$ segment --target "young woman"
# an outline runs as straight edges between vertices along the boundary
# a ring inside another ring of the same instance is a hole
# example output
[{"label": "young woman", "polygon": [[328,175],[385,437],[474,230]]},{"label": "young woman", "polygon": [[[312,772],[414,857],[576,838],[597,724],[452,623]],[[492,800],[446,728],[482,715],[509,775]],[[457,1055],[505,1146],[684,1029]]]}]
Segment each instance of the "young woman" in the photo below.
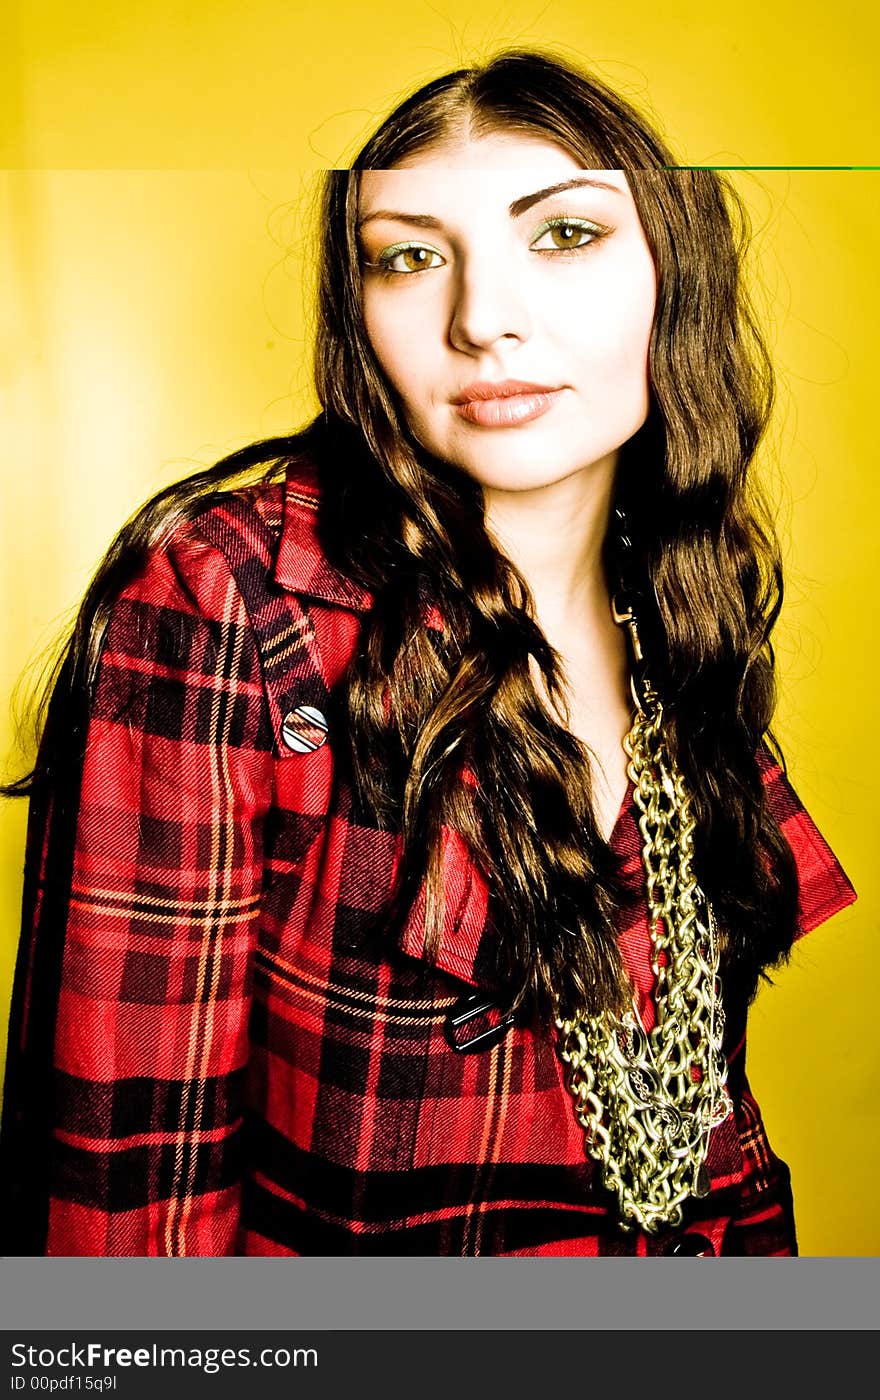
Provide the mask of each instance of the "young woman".
[{"label": "young woman", "polygon": [[789,1254],[797,1251],[788,1170],[771,1150],[745,1075],[745,1014],[764,971],[785,958],[795,938],[855,898],[851,885],[788,784],[769,727],[775,702],[771,632],[783,598],[779,554],[750,469],[770,409],[770,366],[741,294],[732,198],[712,172],[679,170],[658,138],[616,94],[546,54],[515,51],[431,82],[391,113],[349,169],[325,176],[315,374],[323,413],[299,435],[257,444],[158,495],[119,535],[89,590],[53,688],[35,774],[9,791],[31,792],[23,933],[14,996],[3,1128],[7,1254]]}]

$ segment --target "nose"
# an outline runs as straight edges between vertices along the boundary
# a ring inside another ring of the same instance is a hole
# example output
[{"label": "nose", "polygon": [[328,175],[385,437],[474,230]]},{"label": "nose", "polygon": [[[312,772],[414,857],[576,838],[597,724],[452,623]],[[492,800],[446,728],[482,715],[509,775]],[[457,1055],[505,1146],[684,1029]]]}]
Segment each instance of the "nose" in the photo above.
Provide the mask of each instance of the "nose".
[{"label": "nose", "polygon": [[503,259],[492,258],[490,251],[461,265],[454,287],[454,303],[452,309],[449,335],[451,344],[457,349],[468,351],[487,348],[502,339],[525,341],[532,333],[532,321],[523,287],[517,285]]}]

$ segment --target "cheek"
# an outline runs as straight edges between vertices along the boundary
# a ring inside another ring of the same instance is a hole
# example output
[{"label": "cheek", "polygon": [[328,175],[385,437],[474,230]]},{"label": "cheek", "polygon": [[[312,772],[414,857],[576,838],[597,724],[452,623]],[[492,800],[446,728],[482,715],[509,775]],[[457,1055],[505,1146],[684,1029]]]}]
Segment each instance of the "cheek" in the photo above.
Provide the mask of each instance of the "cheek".
[{"label": "cheek", "polygon": [[427,333],[425,316],[415,322],[409,308],[398,307],[388,298],[377,298],[375,303],[365,296],[363,306],[364,327],[380,371],[397,398],[410,433],[430,451],[442,451],[442,447],[433,435],[431,410],[433,402],[430,390],[438,375],[432,350],[433,340]]},{"label": "cheek", "polygon": [[591,385],[603,394],[611,394],[616,398],[647,390],[648,356],[654,317],[655,295],[653,277],[642,276],[638,284],[630,282],[624,286],[607,285],[591,297],[586,311],[574,317],[570,304],[565,310],[571,339],[577,347],[576,356],[586,380],[584,387],[589,390]]},{"label": "cheek", "polygon": [[367,294],[363,304],[364,325],[376,359],[385,376],[406,404],[418,397],[418,388],[426,383],[423,371],[427,358],[428,338],[410,309],[388,297],[378,297],[374,300]]},{"label": "cheek", "polygon": [[364,327],[374,355],[381,369],[393,381],[394,348],[395,340],[387,313],[381,314],[372,298],[365,296],[363,304],[363,313]]}]

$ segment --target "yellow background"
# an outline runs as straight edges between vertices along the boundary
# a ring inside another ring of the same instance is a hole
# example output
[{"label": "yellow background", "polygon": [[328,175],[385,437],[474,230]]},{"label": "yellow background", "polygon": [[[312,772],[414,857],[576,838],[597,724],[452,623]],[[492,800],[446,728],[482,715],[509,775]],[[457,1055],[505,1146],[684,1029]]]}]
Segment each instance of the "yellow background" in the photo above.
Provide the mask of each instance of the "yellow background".
[{"label": "yellow background", "polygon": [[[0,770],[15,776],[25,763],[8,710],[23,707],[42,651],[63,632],[99,558],[123,519],[153,490],[252,439],[298,425],[313,408],[305,351],[303,248],[315,169],[346,162],[358,142],[404,91],[507,44],[549,44],[595,70],[656,116],[682,162],[743,166],[880,164],[875,59],[880,26],[864,4],[766,3],[585,6],[583,0],[498,5],[475,0],[413,0],[380,8],[352,0],[302,10],[287,0],[139,6],[95,0],[88,11],[52,0],[7,1],[3,22],[0,140],[0,311],[3,441],[0,535]],[[873,952],[877,920],[876,780],[869,762],[878,725],[875,599],[877,480],[878,173],[757,171],[737,176],[755,222],[753,272],[780,374],[779,407],[764,463],[777,501],[788,570],[788,601],[776,636],[782,688],[778,724],[796,787],[859,890],[860,902],[806,939],[751,1015],[750,1076],[775,1148],[792,1167],[802,1254],[877,1255],[878,1076]],[[17,930],[25,815],[23,802],[0,805],[0,1016],[5,1020]]]}]

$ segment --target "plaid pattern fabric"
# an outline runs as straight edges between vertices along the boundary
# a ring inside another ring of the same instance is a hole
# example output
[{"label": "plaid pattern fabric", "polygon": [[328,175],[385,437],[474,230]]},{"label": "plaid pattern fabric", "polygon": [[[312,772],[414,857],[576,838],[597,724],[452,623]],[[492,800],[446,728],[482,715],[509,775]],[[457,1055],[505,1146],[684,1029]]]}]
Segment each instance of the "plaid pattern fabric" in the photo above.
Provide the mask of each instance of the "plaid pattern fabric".
[{"label": "plaid pattern fabric", "polygon": [[[744,1075],[744,1014],[729,1050],[735,1113],[711,1135],[709,1196],[693,1204],[682,1229],[660,1238],[621,1231],[585,1151],[550,1028],[519,1022],[481,1052],[457,1054],[446,1041],[447,1018],[467,992],[492,988],[492,937],[485,884],[454,834],[445,846],[445,922],[438,956],[425,958],[423,902],[417,900],[395,949],[379,946],[372,933],[394,874],[398,840],[357,814],[333,741],[342,722],[339,687],[371,598],[329,564],[319,545],[317,476],[302,466],[281,486],[242,489],[213,504],[154,555],[116,603],[105,643],[82,763],[73,756],[48,797],[31,801],[22,933],[13,1000],[2,1138],[6,1253],[69,1255],[359,1254],[558,1255],[797,1252],[787,1171],[771,1150]],[[801,933],[855,899],[851,885],[778,768],[764,755],[764,779],[801,873]],[[630,789],[611,840],[632,888],[619,935],[648,1023],[653,991],[638,832]],[[288,742],[306,724],[305,752]]]}]

